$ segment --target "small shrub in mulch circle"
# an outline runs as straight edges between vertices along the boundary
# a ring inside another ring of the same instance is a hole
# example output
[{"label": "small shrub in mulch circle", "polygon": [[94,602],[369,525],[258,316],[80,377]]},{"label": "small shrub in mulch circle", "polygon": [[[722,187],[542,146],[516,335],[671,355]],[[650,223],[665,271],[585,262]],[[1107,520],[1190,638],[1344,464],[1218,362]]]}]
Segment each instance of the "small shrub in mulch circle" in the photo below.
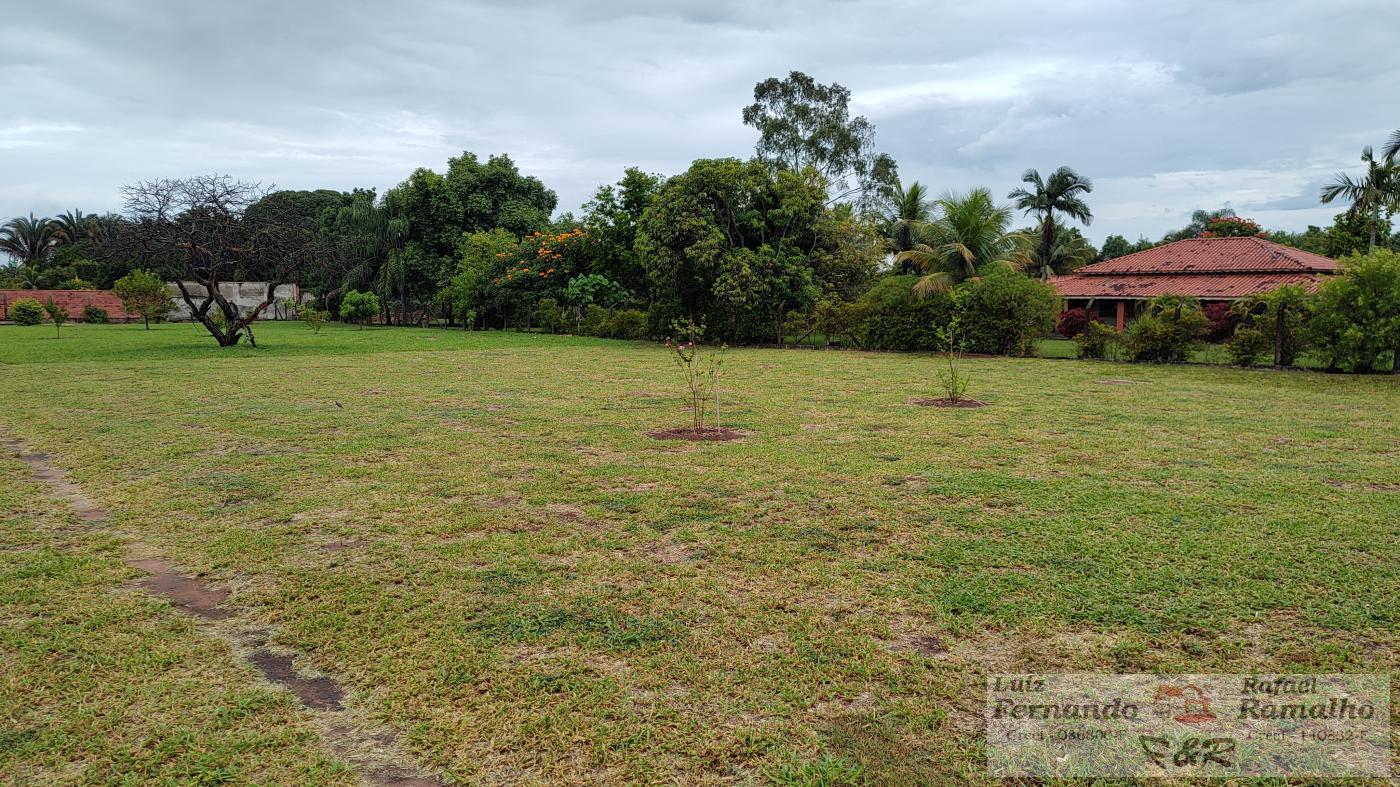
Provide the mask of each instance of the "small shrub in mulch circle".
[{"label": "small shrub in mulch circle", "polygon": [[716,427],[703,427],[699,429],[692,427],[680,427],[668,429],[654,430],[646,432],[647,436],[657,439],[664,440],[713,441],[724,441],[740,439],[746,436],[745,432],[728,428]]},{"label": "small shrub in mulch circle", "polygon": [[914,400],[914,405],[950,408],[971,408],[982,407],[986,403],[964,396],[971,380],[961,368],[962,350],[962,343],[958,334],[958,322],[956,318],[946,329],[939,329],[940,339],[947,348],[945,355],[947,368],[939,373],[939,381],[944,393],[942,397],[918,399]]},{"label": "small shrub in mulch circle", "polygon": [[[703,351],[700,342],[705,328],[688,320],[678,320],[672,325],[678,337],[675,341],[667,337],[666,347],[674,353],[674,361],[683,373],[687,391],[687,402],[692,414],[690,426],[655,430],[645,433],[650,437],[663,440],[724,441],[739,439],[745,436],[745,432],[720,426],[720,398],[718,381],[726,347],[722,344],[717,350]],[[707,413],[713,406],[713,425],[706,425]]]},{"label": "small shrub in mulch circle", "polygon": [[953,408],[976,408],[986,406],[984,402],[974,399],[964,397],[959,399],[935,398],[915,399],[914,404],[921,406]]}]

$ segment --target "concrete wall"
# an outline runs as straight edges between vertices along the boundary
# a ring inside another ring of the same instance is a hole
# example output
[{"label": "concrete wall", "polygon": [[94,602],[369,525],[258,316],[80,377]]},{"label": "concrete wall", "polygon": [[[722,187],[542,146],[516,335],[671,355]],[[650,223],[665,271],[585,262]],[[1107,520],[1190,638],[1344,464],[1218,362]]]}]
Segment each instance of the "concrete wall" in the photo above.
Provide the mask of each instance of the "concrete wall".
[{"label": "concrete wall", "polygon": [[[219,288],[222,296],[237,305],[241,313],[247,313],[262,303],[267,291],[267,284],[263,282],[222,282]],[[279,285],[275,292],[277,302],[267,307],[260,315],[260,319],[288,319],[287,308],[280,303],[283,299],[301,300],[301,294],[297,285],[293,284]],[[190,311],[181,296],[179,286],[171,281],[168,286],[177,308],[168,318],[172,321],[185,321],[190,319]],[[196,303],[200,303],[206,291],[205,287],[199,283],[186,282],[185,286]]]}]

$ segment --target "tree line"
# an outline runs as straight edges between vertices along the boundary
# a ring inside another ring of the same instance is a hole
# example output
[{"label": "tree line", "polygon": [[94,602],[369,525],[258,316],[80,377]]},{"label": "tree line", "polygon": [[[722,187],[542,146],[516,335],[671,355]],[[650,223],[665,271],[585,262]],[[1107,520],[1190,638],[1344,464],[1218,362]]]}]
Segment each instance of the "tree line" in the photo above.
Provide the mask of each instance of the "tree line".
[{"label": "tree line", "polygon": [[[382,195],[373,189],[280,191],[221,175],[145,181],[125,187],[123,213],[15,219],[0,228],[0,246],[14,261],[0,272],[0,286],[109,288],[135,270],[179,283],[179,297],[221,345],[253,340],[254,322],[282,283],[295,283],[316,299],[304,308],[339,316],[347,295],[373,294],[374,315],[365,317],[370,301],[358,298],[345,313],[389,324],[440,324],[470,328],[521,328],[664,337],[678,320],[707,325],[707,338],[734,343],[776,343],[815,333],[884,346],[922,343],[888,336],[890,305],[926,310],[941,301],[970,304],[986,278],[1019,275],[1028,313],[1011,322],[1049,331],[1041,304],[1054,297],[1044,281],[1088,263],[1145,247],[1112,234],[1098,250],[1076,225],[1090,224],[1092,181],[1068,167],[1028,171],[1002,202],[986,187],[933,196],[923,184],[901,182],[896,161],[876,148],[873,124],[850,112],[850,90],[795,72],[758,83],[740,117],[759,134],[752,158],[700,159],[671,177],[629,167],[615,183],[600,186],[577,214],[555,215],[558,195],[503,154],[483,160],[468,151],[448,161],[443,173],[422,167]],[[1392,243],[1389,219],[1395,208],[1397,134],[1379,158],[1367,151],[1368,173],[1359,181],[1343,175],[1322,197],[1353,202],[1334,227],[1272,238],[1331,254],[1364,235],[1369,245]],[[1228,211],[1198,211],[1191,224],[1161,242],[1210,233],[1259,232]],[[241,308],[219,293],[220,281],[266,281],[267,297],[255,308]],[[1020,346],[1020,338],[986,338],[988,346]]]}]

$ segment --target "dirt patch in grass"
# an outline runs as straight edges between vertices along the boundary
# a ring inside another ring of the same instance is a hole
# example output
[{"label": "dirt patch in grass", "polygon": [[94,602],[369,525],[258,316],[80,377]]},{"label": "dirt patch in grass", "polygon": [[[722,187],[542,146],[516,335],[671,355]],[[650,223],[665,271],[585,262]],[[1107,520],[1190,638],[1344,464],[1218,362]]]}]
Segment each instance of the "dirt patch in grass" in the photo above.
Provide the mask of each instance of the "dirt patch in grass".
[{"label": "dirt patch in grass", "polygon": [[987,404],[979,400],[969,398],[965,398],[954,400],[946,398],[926,398],[914,400],[914,404],[921,406],[947,408],[980,408]]},{"label": "dirt patch in grass", "polygon": [[334,679],[326,677],[308,677],[300,675],[294,668],[292,655],[280,654],[262,647],[249,654],[248,659],[269,681],[287,687],[307,707],[319,710],[342,710],[345,691]]},{"label": "dirt patch in grass", "polygon": [[[200,632],[223,640],[269,681],[288,688],[305,708],[318,713],[315,720],[322,729],[322,745],[332,753],[355,767],[367,784],[402,787],[446,787],[446,781],[417,767],[398,747],[398,732],[380,727],[372,730],[354,722],[355,714],[344,709],[345,689],[332,677],[302,675],[296,668],[294,654],[276,652],[267,647],[267,631],[239,626],[235,623],[200,623]],[[135,584],[150,593],[170,599],[177,607],[206,621],[223,621],[236,617],[237,611],[222,606],[230,591],[180,573],[173,565],[159,558],[127,556],[124,564],[150,574]],[[48,455],[27,452],[18,441],[7,440],[3,443],[20,455],[30,467],[33,476],[50,484],[53,499],[65,501],[88,520],[99,523],[107,518],[106,511],[91,504],[78,487],[65,480],[63,471],[48,464]],[[346,545],[357,542],[332,542]]]},{"label": "dirt patch in grass", "polygon": [[675,428],[647,431],[645,435],[658,440],[682,440],[696,442],[710,442],[738,440],[746,437],[749,433],[743,431],[721,427],[705,427],[698,429],[691,427],[679,427]]},{"label": "dirt patch in grass", "polygon": [[488,498],[482,501],[482,505],[486,508],[495,510],[509,507],[521,502],[522,498],[519,494],[511,493]]},{"label": "dirt patch in grass", "polygon": [[583,510],[577,506],[566,504],[547,504],[545,510],[553,517],[566,522],[573,522],[585,519],[585,514]]},{"label": "dirt patch in grass", "polygon": [[630,485],[606,487],[603,491],[613,494],[624,493],[642,493],[656,490],[659,486],[659,482],[645,482]]},{"label": "dirt patch in grass", "polygon": [[1400,483],[1386,483],[1382,482],[1360,483],[1350,482],[1333,479],[1326,479],[1323,483],[1334,488],[1351,491],[1353,490],[1362,489],[1369,491],[1392,492],[1400,491]]},{"label": "dirt patch in grass", "polygon": [[336,540],[321,545],[321,549],[326,552],[335,553],[352,550],[361,550],[369,546],[369,542],[362,540]]},{"label": "dirt patch in grass", "polygon": [[690,549],[680,544],[668,541],[654,544],[647,547],[645,551],[650,558],[663,565],[678,565],[693,561],[695,556]]},{"label": "dirt patch in grass", "polygon": [[905,634],[888,643],[888,647],[895,651],[911,651],[924,656],[938,656],[948,651],[948,642],[943,638],[935,635],[921,634]]},{"label": "dirt patch in grass", "polygon": [[55,496],[68,502],[75,514],[82,520],[89,523],[104,520],[109,516],[107,510],[98,506],[83,494],[79,486],[67,480],[64,471],[49,464],[50,457],[47,453],[27,451],[18,440],[6,439],[1,442],[17,454],[20,460],[27,464],[36,478],[46,483],[54,490]]},{"label": "dirt patch in grass", "polygon": [[168,563],[156,558],[129,559],[128,565],[151,574],[137,583],[140,587],[150,593],[163,596],[171,600],[181,609],[209,620],[221,620],[230,617],[234,613],[220,606],[228,598],[229,590],[217,588],[199,579],[182,575]]}]

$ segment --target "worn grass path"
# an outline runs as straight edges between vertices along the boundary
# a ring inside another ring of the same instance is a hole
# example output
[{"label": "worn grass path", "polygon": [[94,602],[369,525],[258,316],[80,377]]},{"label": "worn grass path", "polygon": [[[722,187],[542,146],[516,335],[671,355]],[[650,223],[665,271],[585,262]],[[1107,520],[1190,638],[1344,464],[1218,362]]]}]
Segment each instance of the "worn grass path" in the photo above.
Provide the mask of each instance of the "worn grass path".
[{"label": "worn grass path", "polygon": [[[349,688],[347,703],[399,731],[404,747],[463,781],[798,783],[980,781],[980,682],[990,669],[1194,670],[1281,669],[1394,670],[1400,530],[1400,380],[1044,360],[970,359],[976,411],[911,406],[933,392],[934,361],[922,356],[736,349],[725,362],[727,425],[755,433],[743,441],[702,445],[651,441],[644,431],[685,423],[674,368],[658,346],[515,334],[329,328],[318,337],[298,324],[261,327],[262,349],[217,350],[188,326],[77,326],[59,340],[0,326],[0,424],[61,467],[113,516],[108,549],[129,538],[232,592],[230,601],[276,632],[276,641]],[[34,502],[23,492],[6,497],[5,561],[25,567],[39,537],[13,521]],[[46,734],[44,724],[7,708],[0,730],[0,763],[37,761],[4,757],[6,741]],[[0,577],[0,615],[35,593],[36,579],[17,569]],[[59,710],[73,699],[33,689],[19,702]],[[37,624],[6,641],[6,648],[37,648]],[[238,670],[216,651],[197,659],[206,669]],[[134,699],[103,696],[97,704],[126,714]],[[100,746],[85,762],[114,762]]]}]

